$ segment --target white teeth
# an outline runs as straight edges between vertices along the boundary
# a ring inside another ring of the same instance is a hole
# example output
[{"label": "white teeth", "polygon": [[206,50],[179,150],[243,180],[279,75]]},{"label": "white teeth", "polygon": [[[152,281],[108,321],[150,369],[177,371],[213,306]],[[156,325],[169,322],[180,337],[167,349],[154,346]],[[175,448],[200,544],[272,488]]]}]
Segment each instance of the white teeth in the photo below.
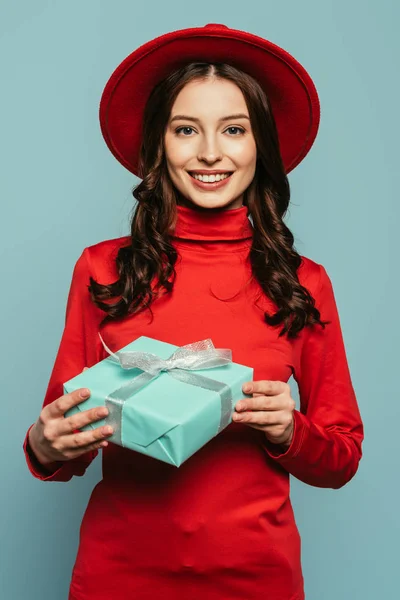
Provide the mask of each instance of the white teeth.
[{"label": "white teeth", "polygon": [[224,174],[210,175],[202,175],[194,173],[192,176],[196,179],[201,181],[204,182],[210,182],[208,183],[217,182],[227,178],[229,175],[229,173]]}]

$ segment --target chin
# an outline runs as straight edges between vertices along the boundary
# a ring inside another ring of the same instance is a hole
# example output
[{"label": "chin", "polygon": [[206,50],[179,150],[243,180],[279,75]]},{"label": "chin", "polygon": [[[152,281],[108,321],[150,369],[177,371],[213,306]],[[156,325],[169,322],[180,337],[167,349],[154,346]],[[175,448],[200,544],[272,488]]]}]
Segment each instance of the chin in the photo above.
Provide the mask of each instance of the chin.
[{"label": "chin", "polygon": [[235,200],[228,201],[224,201],[215,201],[201,202],[191,201],[191,205],[201,209],[208,210],[228,210],[241,207],[243,203],[235,204]]}]

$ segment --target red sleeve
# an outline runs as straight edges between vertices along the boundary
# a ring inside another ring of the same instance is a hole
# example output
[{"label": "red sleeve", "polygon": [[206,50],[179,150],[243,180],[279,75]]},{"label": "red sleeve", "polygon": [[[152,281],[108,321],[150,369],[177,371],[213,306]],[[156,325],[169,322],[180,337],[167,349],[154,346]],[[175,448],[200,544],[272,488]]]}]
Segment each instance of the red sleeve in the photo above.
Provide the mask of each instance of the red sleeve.
[{"label": "red sleeve", "polygon": [[320,265],[320,277],[319,284],[314,296],[323,321],[332,321],[323,328],[319,325],[306,328],[294,377],[298,384],[300,399],[300,410],[294,413],[295,425],[293,438],[290,446],[284,453],[264,438],[263,443],[268,455],[283,466],[288,472],[305,483],[319,487],[339,488],[346,484],[356,473],[362,454],[361,447],[364,436],[363,426],[348,366],[337,306],[331,281],[324,267]]},{"label": "red sleeve", "polygon": [[[100,322],[105,314],[92,303],[88,290],[90,272],[88,249],[85,249],[76,263],[73,273],[66,308],[65,326],[43,403],[43,407],[50,403],[63,394],[63,383],[80,373],[85,366],[90,367],[99,361],[99,339],[97,334]],[[41,480],[64,481],[70,480],[73,475],[83,475],[91,462],[98,455],[98,450],[89,452],[73,460],[56,462],[46,468],[38,462],[29,444],[28,435],[31,427],[28,428],[23,445],[26,461],[29,469],[33,476]]]}]

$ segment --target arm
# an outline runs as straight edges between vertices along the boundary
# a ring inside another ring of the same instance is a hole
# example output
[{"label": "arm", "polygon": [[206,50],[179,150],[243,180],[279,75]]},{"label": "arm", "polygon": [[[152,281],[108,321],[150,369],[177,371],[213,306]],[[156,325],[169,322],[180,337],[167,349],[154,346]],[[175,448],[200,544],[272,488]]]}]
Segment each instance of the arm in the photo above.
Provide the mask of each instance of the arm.
[{"label": "arm", "polygon": [[[88,260],[88,250],[85,249],[75,265],[68,297],[64,330],[43,403],[43,407],[63,395],[63,383],[81,372],[85,366],[91,367],[100,360],[100,343],[97,333],[101,319],[105,314],[92,303],[88,290],[90,272]],[[81,476],[98,453],[98,450],[91,451],[72,460],[46,464],[46,466],[40,463],[29,444],[29,433],[32,425],[26,434],[23,446],[25,456],[28,467],[33,476],[41,480],[62,481],[68,481],[75,475]]]},{"label": "arm", "polygon": [[319,487],[339,488],[346,484],[355,474],[362,455],[361,446],[364,437],[363,426],[348,366],[338,312],[331,281],[324,267],[320,264],[320,281],[315,295],[316,305],[321,314],[321,321],[332,321],[323,328],[319,325],[305,328],[296,371],[294,377],[298,384],[300,397],[300,411],[294,410],[294,427],[293,436],[289,446],[276,447],[264,438],[263,443],[266,453],[274,460],[279,463],[291,474],[305,483]]}]

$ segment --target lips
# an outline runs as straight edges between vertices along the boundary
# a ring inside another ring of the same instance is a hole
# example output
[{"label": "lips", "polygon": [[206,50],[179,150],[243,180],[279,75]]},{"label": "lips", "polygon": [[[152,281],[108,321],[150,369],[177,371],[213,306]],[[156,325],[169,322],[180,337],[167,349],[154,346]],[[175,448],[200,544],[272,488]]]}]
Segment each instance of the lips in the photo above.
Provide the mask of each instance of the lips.
[{"label": "lips", "polygon": [[223,172],[225,173],[229,173],[228,177],[226,177],[221,180],[213,182],[204,182],[199,180],[191,175],[199,172],[194,171],[192,172],[187,172],[190,176],[191,181],[193,185],[200,189],[207,190],[214,190],[224,186],[229,182],[233,173],[231,172]]},{"label": "lips", "polygon": [[[196,179],[195,175],[208,176],[213,176],[222,175],[226,176],[222,180],[229,179],[233,173],[233,172],[228,171],[208,172],[188,171],[190,172],[188,172],[192,179],[194,179],[197,181],[201,181],[198,179]],[[205,183],[219,183],[220,180],[216,182],[202,182]]]},{"label": "lips", "polygon": [[189,175],[194,178],[195,175],[207,176],[211,176],[213,175],[215,176],[220,175],[226,175],[231,176],[233,172],[229,171],[188,171]]}]

